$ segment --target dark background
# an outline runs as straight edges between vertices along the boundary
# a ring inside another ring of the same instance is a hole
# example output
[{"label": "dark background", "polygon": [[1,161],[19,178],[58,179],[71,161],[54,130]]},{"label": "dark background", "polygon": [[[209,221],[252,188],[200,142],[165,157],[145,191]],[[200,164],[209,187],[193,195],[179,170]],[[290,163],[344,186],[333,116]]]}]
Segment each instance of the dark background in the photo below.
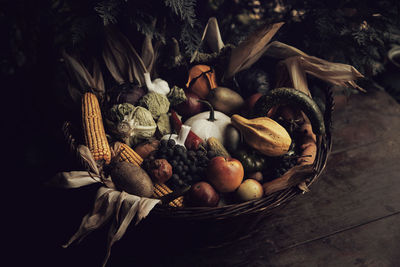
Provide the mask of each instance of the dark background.
[{"label": "dark background", "polygon": [[[224,42],[236,44],[261,23],[267,22],[286,21],[285,25],[275,38],[297,47],[310,54],[334,61],[352,64],[367,77],[363,82],[377,90],[386,90],[399,101],[399,90],[393,85],[384,83],[391,70],[386,54],[392,45],[400,44],[399,25],[399,1],[333,1],[300,1],[188,1],[185,6],[179,1],[73,1],[44,0],[34,1],[1,1],[0,24],[2,38],[0,53],[0,63],[2,91],[6,93],[2,98],[3,137],[6,159],[3,178],[6,182],[3,191],[5,196],[3,216],[6,226],[7,243],[12,253],[8,253],[17,262],[50,264],[63,258],[65,266],[71,266],[67,258],[80,257],[89,264],[91,257],[102,255],[101,246],[91,251],[94,255],[84,256],[79,249],[61,250],[60,245],[68,239],[78,226],[81,218],[90,208],[91,201],[87,200],[88,192],[95,192],[95,187],[70,192],[45,188],[41,185],[56,173],[63,170],[70,170],[74,163],[63,138],[61,130],[62,123],[72,115],[71,101],[66,92],[67,79],[60,53],[63,48],[81,55],[84,60],[98,56],[102,46],[102,28],[104,22],[113,23],[139,47],[144,32],[152,31],[156,39],[167,42],[172,36],[179,40],[182,53],[188,58],[196,47],[204,26],[210,16],[217,16]],[[89,238],[83,247],[104,242],[104,235],[100,232]],[[148,27],[153,17],[157,17],[161,22],[154,30]],[[166,25],[166,30],[162,31],[162,25]],[[356,93],[347,90],[345,94]]]}]

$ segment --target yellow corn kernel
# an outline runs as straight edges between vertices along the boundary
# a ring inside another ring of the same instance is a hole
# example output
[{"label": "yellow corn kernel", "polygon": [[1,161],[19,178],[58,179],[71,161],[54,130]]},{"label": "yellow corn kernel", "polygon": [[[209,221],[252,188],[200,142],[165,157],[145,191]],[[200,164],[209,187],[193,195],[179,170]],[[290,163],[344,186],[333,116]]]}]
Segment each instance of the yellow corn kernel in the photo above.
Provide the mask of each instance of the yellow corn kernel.
[{"label": "yellow corn kernel", "polygon": [[122,143],[120,147],[119,156],[119,161],[126,161],[135,164],[135,165],[140,166],[143,162],[143,160],[140,155],[135,152],[131,147],[126,144]]},{"label": "yellow corn kernel", "polygon": [[93,156],[96,161],[104,160],[106,164],[109,164],[111,160],[111,151],[106,137],[99,103],[97,97],[92,93],[88,92],[83,95],[82,102],[82,111],[83,129],[86,146],[88,147]]},{"label": "yellow corn kernel", "polygon": [[[164,184],[158,184],[158,183],[154,185],[154,188],[153,197],[158,198],[159,198],[172,192],[172,191],[169,187]],[[175,207],[183,207],[183,196],[182,196],[175,199],[169,203],[170,206]]]}]

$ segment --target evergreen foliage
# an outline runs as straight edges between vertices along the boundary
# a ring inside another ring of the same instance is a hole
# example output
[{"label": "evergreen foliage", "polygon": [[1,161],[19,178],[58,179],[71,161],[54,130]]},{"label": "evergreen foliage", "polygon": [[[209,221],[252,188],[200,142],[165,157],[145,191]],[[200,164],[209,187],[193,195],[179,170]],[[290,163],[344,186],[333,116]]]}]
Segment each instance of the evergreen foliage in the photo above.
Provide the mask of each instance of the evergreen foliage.
[{"label": "evergreen foliage", "polygon": [[21,0],[6,1],[4,11],[0,11],[1,28],[6,40],[2,45],[0,66],[3,75],[12,75],[20,68],[33,65],[44,55],[39,55],[40,39],[52,43],[53,53],[57,54],[62,49],[73,49],[84,56],[97,55],[101,49],[103,25],[115,25],[132,40],[138,49],[145,34],[151,34],[154,39],[166,44],[173,38],[179,41],[181,51],[186,58],[190,58],[193,52],[198,48],[203,29],[209,17],[215,16],[218,21],[224,43],[236,45],[260,24],[281,21],[286,22],[275,38],[301,49],[309,54],[337,62],[347,63],[354,66],[367,77],[372,79],[385,71],[386,54],[392,45],[400,44],[400,2],[395,0],[372,1],[340,0],[335,1],[321,0],[302,1],[298,0],[247,0],[239,1],[217,0],[200,1],[192,0],[148,0],[144,1],[124,0],[45,0],[36,5],[27,3]]}]

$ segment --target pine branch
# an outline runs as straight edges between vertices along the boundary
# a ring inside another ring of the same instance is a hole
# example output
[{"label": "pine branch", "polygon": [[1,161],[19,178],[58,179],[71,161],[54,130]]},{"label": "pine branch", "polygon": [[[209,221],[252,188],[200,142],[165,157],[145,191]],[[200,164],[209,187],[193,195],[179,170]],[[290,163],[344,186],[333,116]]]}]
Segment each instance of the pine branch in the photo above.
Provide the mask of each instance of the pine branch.
[{"label": "pine branch", "polygon": [[119,16],[121,8],[122,2],[121,0],[108,0],[100,2],[96,5],[94,9],[103,20],[104,25],[113,24],[117,23],[117,17]]},{"label": "pine branch", "polygon": [[155,18],[151,15],[141,10],[136,10],[133,16],[130,17],[130,23],[136,26],[136,30],[144,35],[152,35],[154,39],[159,40],[163,43],[165,44],[166,42],[164,34],[152,24]]},{"label": "pine branch", "polygon": [[200,34],[201,30],[201,26],[197,23],[195,23],[193,28],[189,23],[185,23],[187,24],[184,24],[181,30],[180,40],[184,45],[185,50],[185,54],[190,58],[194,52],[198,47],[200,43],[201,38]]},{"label": "pine branch", "polygon": [[164,2],[166,6],[171,8],[175,14],[179,16],[182,20],[187,21],[191,27],[194,27],[195,21],[196,21],[195,16],[196,18],[195,12],[196,0],[165,0]]}]

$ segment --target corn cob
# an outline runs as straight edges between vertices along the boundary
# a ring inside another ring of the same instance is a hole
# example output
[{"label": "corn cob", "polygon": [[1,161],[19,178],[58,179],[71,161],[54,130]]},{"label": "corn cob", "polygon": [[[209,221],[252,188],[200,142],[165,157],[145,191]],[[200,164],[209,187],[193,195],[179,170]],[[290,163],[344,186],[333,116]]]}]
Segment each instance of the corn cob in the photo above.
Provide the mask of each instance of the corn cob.
[{"label": "corn cob", "polygon": [[119,156],[118,160],[121,161],[126,161],[134,164],[138,166],[139,166],[142,164],[143,160],[140,155],[135,152],[131,147],[124,143],[122,143],[120,147]]},{"label": "corn cob", "polygon": [[83,95],[82,102],[82,111],[83,127],[85,142],[93,156],[96,161],[104,160],[106,164],[109,164],[111,160],[111,151],[106,137],[100,108],[99,103],[97,97],[92,93],[88,92]]},{"label": "corn cob", "polygon": [[[158,198],[159,198],[172,192],[172,191],[169,187],[164,184],[155,184],[154,187],[153,197]],[[182,207],[183,205],[183,196],[179,197],[180,198],[175,199],[169,203],[170,206],[175,207]]]}]

